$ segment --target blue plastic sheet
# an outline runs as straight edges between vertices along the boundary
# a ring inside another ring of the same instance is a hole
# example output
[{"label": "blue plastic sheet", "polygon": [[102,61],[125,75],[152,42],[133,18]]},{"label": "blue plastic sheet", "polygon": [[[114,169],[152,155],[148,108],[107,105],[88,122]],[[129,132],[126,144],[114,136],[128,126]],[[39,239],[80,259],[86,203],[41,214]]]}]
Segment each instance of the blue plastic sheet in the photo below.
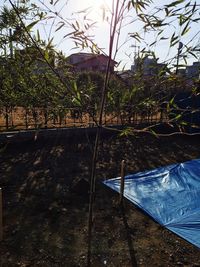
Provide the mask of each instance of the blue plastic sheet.
[{"label": "blue plastic sheet", "polygon": [[[191,243],[200,248],[200,159],[194,160],[179,164],[175,164],[149,171],[142,172],[131,175],[125,176],[124,192],[124,196],[133,203],[135,204],[147,213],[159,223]],[[120,191],[120,177],[104,181],[104,184],[118,192]]]}]

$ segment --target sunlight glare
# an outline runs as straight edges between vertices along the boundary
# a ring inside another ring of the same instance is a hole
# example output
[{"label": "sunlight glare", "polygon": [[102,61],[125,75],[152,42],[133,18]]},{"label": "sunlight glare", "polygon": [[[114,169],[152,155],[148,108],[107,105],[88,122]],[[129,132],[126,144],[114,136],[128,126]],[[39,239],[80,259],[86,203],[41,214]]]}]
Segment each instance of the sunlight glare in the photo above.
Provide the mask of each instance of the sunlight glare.
[{"label": "sunlight glare", "polygon": [[79,11],[86,10],[87,16],[89,18],[92,20],[96,21],[98,23],[102,23],[105,18],[104,19],[104,14],[109,12],[111,10],[111,6],[112,0],[80,0],[79,3],[80,3],[79,7]]}]

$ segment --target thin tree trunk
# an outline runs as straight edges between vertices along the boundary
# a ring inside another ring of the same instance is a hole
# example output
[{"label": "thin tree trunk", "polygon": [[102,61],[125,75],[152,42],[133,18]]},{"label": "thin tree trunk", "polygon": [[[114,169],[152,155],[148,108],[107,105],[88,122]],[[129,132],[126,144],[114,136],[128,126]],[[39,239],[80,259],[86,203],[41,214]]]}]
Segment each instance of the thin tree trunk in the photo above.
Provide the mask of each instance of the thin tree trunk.
[{"label": "thin tree trunk", "polygon": [[6,105],[5,110],[5,114],[6,126],[6,130],[10,129],[9,128],[9,117],[8,112],[8,108]]}]

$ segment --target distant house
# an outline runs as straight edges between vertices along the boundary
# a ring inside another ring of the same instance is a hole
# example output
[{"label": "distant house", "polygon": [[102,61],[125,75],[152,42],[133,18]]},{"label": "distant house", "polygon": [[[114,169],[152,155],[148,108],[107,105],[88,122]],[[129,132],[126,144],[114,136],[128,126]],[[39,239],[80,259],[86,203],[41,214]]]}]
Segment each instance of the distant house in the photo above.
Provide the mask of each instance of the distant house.
[{"label": "distant house", "polygon": [[166,65],[165,64],[159,63],[158,64],[157,59],[153,58],[149,58],[148,56],[144,58],[139,58],[139,57],[135,59],[134,65],[131,66],[131,69],[133,73],[141,72],[144,76],[153,76],[159,74],[160,71],[164,71],[166,69]]},{"label": "distant house", "polygon": [[[106,71],[109,57],[102,54],[82,53],[77,53],[70,55],[68,58],[68,63],[72,65],[74,70],[79,72],[82,71],[95,71],[104,72]],[[110,72],[114,73],[114,68],[117,63],[116,61],[112,60],[111,61],[110,68]]]},{"label": "distant house", "polygon": [[179,77],[185,77],[186,75],[186,68],[181,68],[177,70],[177,73]]},{"label": "distant house", "polygon": [[189,66],[186,67],[186,74],[187,78],[199,78],[200,76],[200,62],[194,62],[193,65]]},{"label": "distant house", "polygon": [[120,71],[116,71],[115,73],[117,76],[118,77],[122,80],[125,84],[130,85],[132,84],[133,72],[130,70],[122,70]]}]

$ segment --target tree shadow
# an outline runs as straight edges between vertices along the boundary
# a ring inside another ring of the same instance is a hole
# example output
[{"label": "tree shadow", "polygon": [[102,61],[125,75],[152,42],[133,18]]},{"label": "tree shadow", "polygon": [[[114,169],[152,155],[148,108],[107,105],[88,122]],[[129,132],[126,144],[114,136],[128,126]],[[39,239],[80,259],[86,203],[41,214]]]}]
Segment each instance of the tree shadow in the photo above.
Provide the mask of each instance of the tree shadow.
[{"label": "tree shadow", "polygon": [[138,266],[137,264],[137,260],[136,260],[134,248],[131,235],[133,234],[133,232],[129,226],[128,223],[126,216],[125,209],[123,204],[121,204],[120,207],[121,214],[123,221],[124,226],[126,231],[126,240],[128,245],[129,251],[131,262],[132,267],[136,267]]}]

